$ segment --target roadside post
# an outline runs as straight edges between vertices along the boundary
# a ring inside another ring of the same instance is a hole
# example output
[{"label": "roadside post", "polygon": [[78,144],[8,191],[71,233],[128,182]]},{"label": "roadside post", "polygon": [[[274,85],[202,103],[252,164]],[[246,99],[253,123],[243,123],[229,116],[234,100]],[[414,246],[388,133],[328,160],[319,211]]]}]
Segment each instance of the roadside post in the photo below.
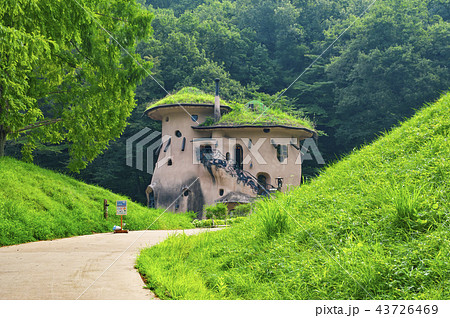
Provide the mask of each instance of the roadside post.
[{"label": "roadside post", "polygon": [[123,216],[126,215],[127,215],[127,201],[125,200],[119,200],[117,201],[116,202],[116,215],[120,215],[121,217],[121,225],[120,229],[116,229],[115,228],[114,233],[128,233],[128,230],[124,230],[123,227]]},{"label": "roadside post", "polygon": [[108,205],[109,207],[108,200],[106,199],[104,199],[104,218],[107,219],[108,219]]}]

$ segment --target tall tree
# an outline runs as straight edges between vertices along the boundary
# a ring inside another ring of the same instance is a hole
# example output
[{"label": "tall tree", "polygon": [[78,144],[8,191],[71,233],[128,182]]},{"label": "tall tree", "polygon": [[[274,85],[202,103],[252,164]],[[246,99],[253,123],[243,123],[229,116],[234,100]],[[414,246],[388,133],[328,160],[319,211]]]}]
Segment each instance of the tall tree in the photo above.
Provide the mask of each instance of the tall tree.
[{"label": "tall tree", "polygon": [[120,136],[126,125],[126,120],[135,106],[134,93],[136,86],[147,75],[143,68],[150,69],[151,63],[142,60],[134,51],[138,40],[151,36],[151,23],[153,15],[132,0],[65,1],[61,0],[0,0],[0,156],[4,154],[5,140],[25,134],[27,141],[23,149],[24,157],[30,159],[37,142],[68,143],[71,158],[69,166],[72,170],[82,169],[108,146],[109,141]]}]

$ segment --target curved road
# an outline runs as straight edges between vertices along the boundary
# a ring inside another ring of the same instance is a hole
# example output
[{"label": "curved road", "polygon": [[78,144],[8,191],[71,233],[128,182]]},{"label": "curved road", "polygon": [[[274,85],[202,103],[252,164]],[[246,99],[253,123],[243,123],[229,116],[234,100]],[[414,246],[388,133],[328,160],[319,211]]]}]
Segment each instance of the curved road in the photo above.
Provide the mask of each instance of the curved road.
[{"label": "curved road", "polygon": [[[0,247],[0,299],[79,299],[109,300],[114,299],[134,299],[138,300],[155,299],[154,294],[144,287],[144,283],[134,266],[137,255],[142,248],[154,245],[164,240],[170,235],[184,232],[171,230],[167,231],[134,231],[127,234],[117,234],[109,233],[89,235],[48,241],[43,241],[4,247]],[[188,235],[196,234],[206,230],[196,229],[183,231]],[[120,259],[113,263],[120,255]],[[98,278],[106,270],[104,274]]]}]

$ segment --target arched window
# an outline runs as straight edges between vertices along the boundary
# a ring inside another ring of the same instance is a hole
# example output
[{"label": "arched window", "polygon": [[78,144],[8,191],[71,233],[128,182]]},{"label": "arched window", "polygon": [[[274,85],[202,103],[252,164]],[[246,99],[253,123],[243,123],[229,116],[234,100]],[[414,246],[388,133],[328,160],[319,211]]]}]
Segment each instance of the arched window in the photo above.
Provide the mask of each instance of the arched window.
[{"label": "arched window", "polygon": [[267,191],[267,188],[270,183],[270,176],[266,173],[265,173],[262,172],[257,174],[258,188],[258,195],[263,195],[267,194],[266,189]]},{"label": "arched window", "polygon": [[238,169],[243,170],[243,149],[241,145],[236,145],[235,148],[235,169]]}]

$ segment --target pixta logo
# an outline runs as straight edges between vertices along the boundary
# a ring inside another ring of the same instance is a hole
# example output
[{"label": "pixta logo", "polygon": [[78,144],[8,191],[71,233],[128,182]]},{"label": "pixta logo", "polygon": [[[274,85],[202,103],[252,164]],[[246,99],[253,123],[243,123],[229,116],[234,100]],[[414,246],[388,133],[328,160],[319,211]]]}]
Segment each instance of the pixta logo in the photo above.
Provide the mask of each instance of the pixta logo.
[{"label": "pixta logo", "polygon": [[[141,171],[144,171],[144,160],[146,157],[146,164],[145,171],[150,174],[154,173],[155,160],[158,156],[161,148],[166,141],[170,140],[170,136],[163,136],[161,139],[161,132],[155,131],[147,127],[146,127],[126,140],[126,165],[132,167],[134,166],[134,157],[135,159],[135,168]],[[164,158],[157,164],[163,164]],[[133,156],[134,152],[136,156]]]},{"label": "pixta logo", "polygon": [[[304,139],[301,144],[297,138],[261,138],[254,140],[244,137],[240,138],[194,138],[189,144],[193,147],[192,152],[192,165],[205,164],[205,159],[212,160],[226,160],[227,163],[245,165],[253,162],[259,165],[266,165],[273,161],[274,152],[278,158],[280,165],[287,165],[291,146],[298,150],[294,158],[295,165],[300,165],[306,160],[316,160],[317,164],[323,165],[325,162],[313,138]],[[146,127],[131,137],[126,140],[126,164],[131,167],[135,166],[139,171],[144,171],[144,162],[145,164],[145,171],[151,175],[154,171],[154,167],[158,168],[166,164],[171,165],[172,157],[173,140],[170,135],[161,136],[160,132],[152,130]],[[183,142],[182,151],[184,151],[187,139],[183,138]]]}]

